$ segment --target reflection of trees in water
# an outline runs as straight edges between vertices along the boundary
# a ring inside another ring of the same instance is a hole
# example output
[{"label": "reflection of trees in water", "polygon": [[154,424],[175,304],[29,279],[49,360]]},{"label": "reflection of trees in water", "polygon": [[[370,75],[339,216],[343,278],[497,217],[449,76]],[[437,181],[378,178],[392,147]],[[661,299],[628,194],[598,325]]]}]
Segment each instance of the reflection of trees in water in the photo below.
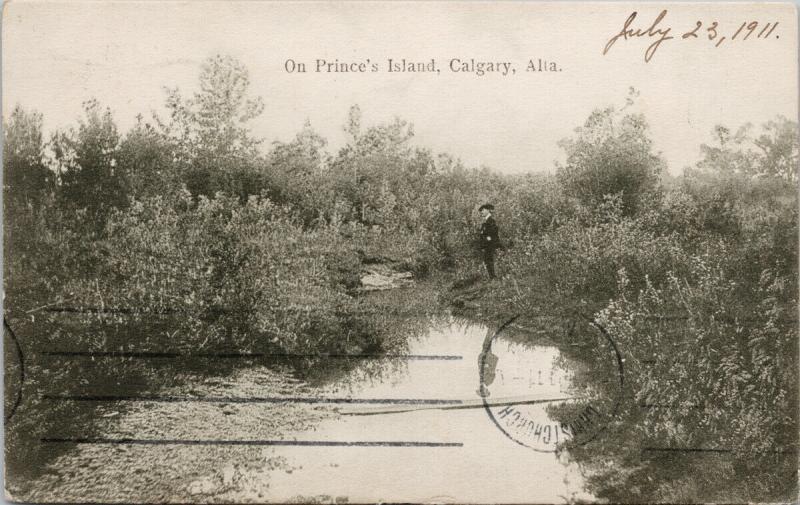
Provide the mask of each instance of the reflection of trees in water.
[{"label": "reflection of trees in water", "polygon": [[620,377],[616,355],[613,348],[604,335],[584,321],[574,321],[569,324],[569,328],[565,333],[559,346],[560,352],[556,360],[556,366],[570,372],[572,393],[577,396],[594,401],[603,401],[605,397],[614,398],[619,394],[619,381]]},{"label": "reflection of trees in water", "polygon": [[[603,393],[594,391],[600,386],[611,386],[610,391],[618,390],[618,376],[615,358],[607,341],[600,333],[587,326],[583,328],[576,325],[574,319],[561,314],[541,316],[523,316],[516,319],[513,324],[506,327],[495,339],[504,341],[512,353],[523,352],[539,347],[554,347],[558,349],[552,361],[553,370],[560,370],[568,378],[570,393],[583,398],[603,398]],[[586,366],[589,361],[593,366]]]},{"label": "reflection of trees in water", "polygon": [[339,390],[352,391],[356,388],[390,380],[400,382],[407,373],[409,360],[403,357],[409,355],[412,343],[426,337],[430,332],[439,330],[448,326],[448,318],[410,315],[393,315],[380,319],[378,330],[380,337],[384,343],[378,352],[370,355],[326,360],[322,366],[313,367],[299,375],[312,386],[334,385]]},{"label": "reflection of trees in water", "polygon": [[567,330],[567,319],[558,315],[532,316],[534,315],[523,315],[518,317],[509,325],[504,327],[502,334],[502,339],[512,344],[530,347],[531,346],[558,346],[562,340],[562,336]]},{"label": "reflection of trees in water", "polygon": [[[410,290],[402,295],[365,297],[363,319],[374,331],[376,346],[363,353],[378,357],[319,356],[294,358],[271,354],[273,350],[258,337],[241,348],[188,345],[189,339],[177,332],[174,316],[163,316],[127,314],[86,323],[82,314],[37,315],[37,325],[24,333],[37,337],[26,341],[26,380],[23,401],[7,432],[8,463],[12,475],[35,474],[45,467],[45,463],[69,447],[65,445],[56,448],[39,443],[39,438],[77,431],[88,437],[96,434],[97,420],[104,403],[48,401],[42,395],[81,395],[142,396],[163,394],[165,384],[179,395],[195,396],[197,383],[202,382],[204,390],[215,390],[217,395],[226,396],[229,386],[226,382],[232,372],[247,367],[269,368],[276,382],[265,385],[259,395],[296,394],[302,390],[313,396],[309,389],[334,383],[346,389],[357,385],[403,375],[408,365],[407,359],[386,357],[407,355],[412,342],[425,336],[430,330],[445,327],[446,320],[433,314],[439,306],[420,290]],[[92,357],[45,355],[42,351],[119,353]],[[133,404],[115,404],[115,410],[123,411]],[[255,357],[242,357],[252,352]]]},{"label": "reflection of trees in water", "polygon": [[[172,317],[151,315],[139,318],[129,315],[90,320],[82,313],[44,313],[36,314],[35,323],[15,318],[11,324],[23,337],[26,378],[18,411],[6,427],[6,462],[9,481],[18,478],[37,478],[57,456],[71,448],[65,444],[42,444],[40,438],[64,436],[75,433],[88,438],[99,435],[98,421],[101,412],[109,408],[110,403],[87,401],[77,402],[56,400],[48,397],[69,396],[145,396],[162,394],[165,386],[176,388],[195,384],[200,380],[210,381],[224,377],[237,367],[252,366],[262,360],[223,359],[183,354],[193,351],[181,349],[169,336],[176,337]],[[135,404],[130,402],[113,403],[113,411],[124,412]],[[99,353],[94,356],[79,353]],[[193,387],[186,389],[192,395]]]},{"label": "reflection of trees in water", "polygon": [[365,381],[376,381],[394,374],[401,374],[406,366],[406,360],[386,357],[407,354],[412,342],[426,335],[428,331],[437,327],[442,319],[442,310],[432,285],[420,284],[410,289],[395,289],[372,292],[358,298],[356,315],[360,325],[369,329],[371,345],[353,353],[352,357],[344,353],[333,356],[320,355],[313,357],[313,361],[292,363],[296,375],[314,388],[332,384],[347,389]]},{"label": "reflection of trees in water", "polygon": [[613,348],[604,335],[592,327],[585,320],[568,320],[559,347],[560,352],[554,360],[554,366],[562,369],[569,378],[568,393],[577,399],[569,402],[549,404],[546,409],[551,419],[568,426],[574,436],[561,447],[570,449],[590,442],[595,438],[603,435],[622,395],[617,358]]}]

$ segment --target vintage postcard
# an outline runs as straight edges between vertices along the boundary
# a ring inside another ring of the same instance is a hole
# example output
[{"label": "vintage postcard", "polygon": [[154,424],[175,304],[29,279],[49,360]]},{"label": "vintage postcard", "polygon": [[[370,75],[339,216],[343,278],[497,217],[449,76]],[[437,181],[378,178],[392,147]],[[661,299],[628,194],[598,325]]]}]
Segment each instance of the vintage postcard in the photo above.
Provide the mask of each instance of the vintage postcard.
[{"label": "vintage postcard", "polygon": [[88,1],[14,0],[3,5],[2,32],[5,499],[37,503],[784,503],[798,500],[798,47],[796,6],[770,3]]}]

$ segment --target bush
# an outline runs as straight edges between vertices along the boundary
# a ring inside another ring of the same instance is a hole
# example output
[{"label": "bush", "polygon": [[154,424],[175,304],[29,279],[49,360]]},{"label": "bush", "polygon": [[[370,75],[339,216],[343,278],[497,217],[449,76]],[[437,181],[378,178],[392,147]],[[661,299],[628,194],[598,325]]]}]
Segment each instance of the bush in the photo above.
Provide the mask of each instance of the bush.
[{"label": "bush", "polygon": [[538,311],[567,313],[578,310],[588,315],[599,309],[617,295],[616,276],[620,268],[630,272],[637,286],[642,286],[647,278],[657,283],[665,278],[670,270],[679,269],[685,259],[682,242],[678,236],[657,234],[646,227],[641,220],[623,217],[619,200],[610,199],[595,213],[587,215],[576,214],[575,218],[549,232],[524,238],[503,259],[503,271],[512,272],[515,279],[513,288],[507,287],[498,296],[518,313],[529,313]]},{"label": "bush", "polygon": [[[631,289],[624,271],[620,277],[620,295],[596,316],[598,321],[606,328],[626,357],[626,381],[634,398],[615,426],[624,427],[625,439],[639,441],[610,451],[616,462],[638,457],[642,446],[708,448],[732,451],[719,462],[717,479],[711,479],[697,489],[695,475],[708,473],[701,460],[684,462],[683,470],[676,473],[674,456],[642,460],[647,469],[627,474],[612,466],[597,463],[588,452],[579,454],[592,469],[590,483],[603,499],[656,501],[680,499],[687,501],[721,501],[784,500],[790,496],[796,465],[797,412],[797,353],[796,276],[786,277],[766,268],[746,299],[740,296],[739,278],[728,273],[727,257],[736,253],[723,249],[690,258],[691,269],[687,277],[672,276],[659,287],[649,282],[643,291]],[[671,475],[670,479],[641,480],[639,475]],[[675,481],[696,485],[680,490]]]},{"label": "bush", "polygon": [[[266,198],[253,196],[243,205],[238,198],[217,194],[214,199],[201,198],[195,203],[187,191],[170,201],[157,197],[134,203],[129,211],[112,214],[100,248],[105,259],[101,272],[93,279],[72,281],[67,288],[74,293],[79,306],[134,309],[143,315],[178,311],[181,315],[172,345],[194,349],[225,349],[239,351],[276,348],[287,353],[314,354],[351,351],[362,345],[371,345],[368,324],[354,324],[354,302],[347,289],[357,283],[359,261],[354,246],[330,226],[305,230],[287,209],[277,207]],[[89,314],[88,318],[107,317]]]}]

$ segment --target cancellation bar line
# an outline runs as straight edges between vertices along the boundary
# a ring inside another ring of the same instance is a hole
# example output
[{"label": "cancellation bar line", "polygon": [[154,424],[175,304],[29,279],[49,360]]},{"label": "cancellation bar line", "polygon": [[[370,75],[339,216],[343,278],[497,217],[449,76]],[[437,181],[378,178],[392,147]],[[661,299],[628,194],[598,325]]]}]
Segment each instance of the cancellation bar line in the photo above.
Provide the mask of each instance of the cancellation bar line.
[{"label": "cancellation bar line", "polygon": [[199,445],[244,446],[301,446],[324,447],[463,447],[463,443],[459,442],[394,441],[353,441],[303,440],[228,440],[164,439],[142,439],[122,438],[118,439],[106,438],[41,438],[41,443],[88,444],[141,445],[186,445],[195,446]]},{"label": "cancellation bar line", "polygon": [[42,395],[43,399],[50,400],[97,402],[109,402],[124,401],[174,403],[189,402],[224,403],[321,403],[344,404],[391,404],[414,405],[461,405],[464,400],[450,399],[385,398],[346,398],[324,397],[199,397],[177,396],[134,396],[112,395]]},{"label": "cancellation bar line", "polygon": [[40,354],[46,356],[70,357],[107,358],[191,358],[195,357],[206,358],[306,358],[365,359],[395,359],[418,360],[462,360],[464,356],[456,355],[418,355],[396,354],[302,354],[280,353],[197,353],[162,352],[92,351],[41,351]]}]

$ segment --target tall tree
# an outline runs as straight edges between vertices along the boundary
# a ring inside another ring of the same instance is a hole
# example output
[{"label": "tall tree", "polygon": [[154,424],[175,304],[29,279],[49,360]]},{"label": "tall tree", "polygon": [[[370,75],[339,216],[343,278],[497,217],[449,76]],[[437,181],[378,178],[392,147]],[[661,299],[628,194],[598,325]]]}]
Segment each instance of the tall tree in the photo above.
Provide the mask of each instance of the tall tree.
[{"label": "tall tree", "polygon": [[625,215],[635,214],[643,201],[657,188],[659,177],[665,166],[663,159],[653,151],[652,142],[649,136],[649,128],[643,115],[625,112],[632,102],[630,97],[626,106],[620,109],[610,107],[593,111],[582,127],[575,129],[575,137],[562,140],[559,144],[567,154],[566,164],[557,166],[557,177],[566,194],[577,198],[587,206],[594,208],[601,204],[608,195],[620,195]]},{"label": "tall tree", "polygon": [[326,171],[330,164],[330,155],[325,149],[327,141],[313,129],[309,121],[306,121],[301,131],[289,143],[275,142],[267,158],[267,173],[269,188],[268,194],[272,200],[281,204],[291,204],[301,216],[307,225],[318,219],[329,219],[334,208],[334,199],[329,179]]},{"label": "tall tree", "polygon": [[170,112],[170,123],[164,126],[165,133],[176,143],[177,160],[185,169],[185,181],[191,193],[212,196],[218,190],[246,196],[252,189],[256,158],[259,156],[258,147],[261,141],[251,135],[249,123],[263,112],[264,106],[260,97],[252,98],[248,95],[250,85],[249,74],[245,66],[233,57],[217,55],[208,59],[203,63],[199,79],[199,89],[189,98],[184,98],[177,88],[168,90],[167,107]]},{"label": "tall tree", "polygon": [[9,119],[4,125],[3,165],[4,185],[4,196],[7,204],[15,203],[30,204],[37,203],[44,192],[52,188],[53,174],[47,167],[44,160],[44,146],[42,130],[43,119],[41,114],[36,112],[26,112],[21,106],[17,105],[13,109]]},{"label": "tall tree", "polygon": [[404,178],[413,153],[410,142],[414,135],[413,126],[405,121],[397,117],[390,122],[363,128],[361,110],[357,104],[350,109],[344,130],[349,136],[348,142],[338,153],[331,166],[337,192],[350,202],[360,221],[374,223],[376,214],[388,201],[395,205],[396,195],[388,195],[390,191],[396,193],[396,182]]}]

